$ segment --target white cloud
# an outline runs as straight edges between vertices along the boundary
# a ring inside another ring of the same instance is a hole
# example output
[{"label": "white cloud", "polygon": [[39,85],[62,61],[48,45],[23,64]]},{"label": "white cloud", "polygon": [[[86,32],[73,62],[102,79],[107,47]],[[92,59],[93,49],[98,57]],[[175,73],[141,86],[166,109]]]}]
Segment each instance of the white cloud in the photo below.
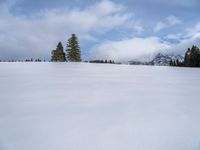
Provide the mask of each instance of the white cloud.
[{"label": "white cloud", "polygon": [[165,36],[165,39],[171,40],[175,40],[180,41],[182,38],[183,34],[182,33],[178,33],[176,34],[167,34],[169,35]]},{"label": "white cloud", "polygon": [[[200,22],[193,28],[188,29],[184,34],[169,34],[166,38],[176,39],[180,38],[178,44],[173,44],[162,41],[160,37],[132,38],[131,30],[139,34],[144,31],[144,29],[140,21],[134,20],[132,14],[127,13],[126,8],[118,4],[108,0],[104,0],[82,9],[78,8],[61,10],[43,10],[38,13],[31,16],[32,17],[20,16],[15,16],[10,13],[10,8],[13,4],[13,0],[10,0],[9,3],[4,3],[0,5],[0,54],[1,52],[0,59],[8,58],[9,59],[16,58],[41,57],[39,58],[50,56],[50,51],[55,48],[58,41],[62,41],[65,42],[71,33],[77,33],[81,41],[89,40],[90,41],[98,41],[93,35],[92,33],[103,34],[113,29],[116,29],[122,32],[126,31],[131,38],[118,41],[112,41],[102,42],[92,49],[92,58],[113,59],[121,61],[124,61],[136,59],[149,59],[156,53],[161,51],[176,52],[181,53],[193,44],[197,44],[200,36]],[[158,23],[154,30],[156,32],[161,30],[181,23],[180,19],[174,16],[169,16],[163,21]]]},{"label": "white cloud", "polygon": [[117,61],[122,61],[139,60],[146,61],[151,60],[151,59],[157,52],[163,50],[168,49],[171,47],[169,45],[163,42],[161,42],[159,38],[155,37],[149,37],[147,38],[134,38],[125,40],[117,41],[109,41],[95,47],[92,52],[92,58],[95,59],[111,59]]},{"label": "white cloud", "polygon": [[170,26],[177,25],[177,24],[181,24],[182,22],[180,19],[174,16],[170,16],[166,18],[166,19]]},{"label": "white cloud", "polygon": [[187,29],[186,30],[185,32],[181,33],[174,34],[170,34],[164,38],[173,39],[175,39],[179,41],[178,43],[171,43],[162,40],[158,37],[135,38],[132,38],[119,41],[108,41],[98,45],[94,47],[91,53],[92,59],[112,59],[116,61],[128,61],[133,60],[148,61],[152,59],[157,53],[162,52],[162,53],[177,54],[183,55],[187,49],[193,45],[195,45],[200,46],[200,23],[198,23],[195,27]]},{"label": "white cloud", "polygon": [[183,32],[179,33],[171,34],[168,34],[166,37],[165,35],[165,39],[175,40],[179,41],[183,41],[187,40],[186,41],[190,39],[194,39],[199,37],[200,31],[200,22],[199,22],[193,27],[185,29]]},{"label": "white cloud", "polygon": [[179,37],[180,41],[178,44],[174,44],[172,45],[170,50],[175,52],[176,53],[183,53],[188,49],[186,48],[190,48],[193,44],[194,45],[200,46],[200,22],[198,23],[193,27],[186,29],[184,33],[182,34],[183,33],[178,33],[182,35]]},{"label": "white cloud", "polygon": [[2,14],[0,22],[0,49],[2,58],[17,58],[38,57],[45,57],[50,55],[50,50],[54,48],[59,40],[66,41],[68,36],[72,33],[77,33],[81,40],[96,40],[91,33],[104,33],[115,28],[121,27],[131,18],[130,14],[126,13],[123,6],[112,2],[108,0],[104,0],[92,5],[87,7],[83,9],[77,8],[73,9],[57,10],[43,10],[36,14],[35,14],[30,17],[20,16],[15,16],[10,13],[8,5],[3,5],[1,10]]},{"label": "white cloud", "polygon": [[173,27],[171,26],[177,25],[182,23],[182,21],[178,18],[174,16],[170,16],[168,17],[163,21],[157,23],[154,29],[154,32],[158,32],[166,28]]},{"label": "white cloud", "polygon": [[166,24],[162,22],[158,22],[154,29],[154,32],[158,32],[163,29],[167,27],[167,25]]},{"label": "white cloud", "polygon": [[133,31],[131,30],[135,31],[136,34],[142,34],[140,33],[144,32],[144,28],[141,22],[142,21],[130,20],[129,20],[128,24],[127,22],[125,26],[127,29]]},{"label": "white cloud", "polygon": [[186,31],[185,38],[188,38],[193,37],[200,33],[200,22],[199,22],[192,28],[190,28],[186,29]]}]

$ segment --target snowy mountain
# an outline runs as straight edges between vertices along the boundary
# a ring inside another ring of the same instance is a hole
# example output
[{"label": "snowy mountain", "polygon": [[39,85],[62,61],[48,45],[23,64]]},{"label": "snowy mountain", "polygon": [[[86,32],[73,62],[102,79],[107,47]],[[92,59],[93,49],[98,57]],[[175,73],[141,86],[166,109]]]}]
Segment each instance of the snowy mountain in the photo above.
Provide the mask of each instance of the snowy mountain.
[{"label": "snowy mountain", "polygon": [[158,53],[152,61],[152,64],[158,66],[169,66],[170,64],[171,59],[172,61],[177,60],[179,60],[179,62],[183,62],[184,60],[183,56],[179,55],[171,55],[163,54],[159,53],[159,55]]},{"label": "snowy mountain", "polygon": [[179,62],[183,62],[184,61],[184,57],[180,55],[171,55],[159,53],[152,59],[154,60],[146,62],[138,61],[129,61],[129,64],[132,65],[148,65],[163,66],[169,66],[170,64],[171,59],[172,61],[179,60]]}]

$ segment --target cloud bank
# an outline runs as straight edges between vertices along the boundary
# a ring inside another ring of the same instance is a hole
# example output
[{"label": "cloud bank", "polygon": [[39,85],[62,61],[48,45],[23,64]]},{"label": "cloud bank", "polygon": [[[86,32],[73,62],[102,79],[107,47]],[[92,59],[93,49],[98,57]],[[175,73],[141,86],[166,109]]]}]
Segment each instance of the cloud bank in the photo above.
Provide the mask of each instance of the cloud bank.
[{"label": "cloud bank", "polygon": [[150,60],[153,56],[158,50],[164,50],[169,48],[169,45],[166,44],[161,42],[158,37],[149,37],[147,38],[134,38],[125,40],[117,41],[111,41],[105,42],[105,43],[94,48],[94,49],[92,52],[94,59],[110,59],[118,61],[140,60],[147,61],[145,60]]},{"label": "cloud bank", "polygon": [[198,24],[193,28],[190,28],[186,29],[184,33],[178,33],[174,35],[169,35],[168,34],[168,39],[169,37],[177,38],[177,35],[180,40],[178,43],[171,43],[166,41],[161,38],[157,37],[135,38],[126,39],[118,41],[108,41],[93,48],[92,52],[91,53],[93,59],[111,59],[117,61],[128,61],[133,60],[148,61],[152,59],[156,54],[160,52],[163,53],[175,54],[179,54],[183,55],[186,50],[193,45],[195,45],[200,46],[200,23],[196,23]]},{"label": "cloud bank", "polygon": [[165,20],[166,21],[161,21],[157,23],[154,29],[154,32],[158,32],[166,28],[173,27],[171,26],[177,25],[182,23],[182,21],[178,18],[172,15],[172,16],[167,17]]},{"label": "cloud bank", "polygon": [[[36,13],[30,13],[29,15],[23,14],[15,14],[12,10],[15,5],[15,0],[10,0],[8,1],[0,1],[0,59],[22,59],[31,58],[50,59],[51,50],[55,48],[58,42],[61,41],[66,45],[67,39],[72,33],[76,33],[79,38],[81,46],[85,46],[82,52],[87,54],[86,58],[95,59],[113,59],[117,61],[140,60],[150,60],[156,53],[161,52],[175,53],[182,54],[186,49],[194,44],[198,45],[199,43],[200,23],[197,23],[189,28],[184,29],[182,32],[174,30],[171,32],[164,33],[167,29],[167,31],[172,28],[179,27],[185,23],[177,16],[172,14],[164,19],[154,22],[152,27],[145,24],[142,18],[138,19],[134,11],[130,11],[123,5],[110,0],[95,1],[89,5],[85,6],[68,7],[60,9],[56,8],[51,9],[47,8],[42,8]],[[171,41],[176,41],[175,43]]]},{"label": "cloud bank", "polygon": [[56,9],[46,10],[42,10],[36,14],[29,16],[14,16],[10,11],[11,6],[7,3],[1,6],[1,10],[0,29],[0,43],[1,59],[6,58],[17,58],[38,57],[45,57],[50,55],[50,51],[55,47],[58,41],[67,41],[68,36],[72,33],[76,33],[82,41],[88,40],[90,41],[94,41],[98,40],[91,34],[97,33],[102,34],[118,27],[122,27],[125,22],[133,16],[125,12],[123,6],[119,5],[107,0],[102,1],[95,4],[82,9],[78,8],[60,10]]}]

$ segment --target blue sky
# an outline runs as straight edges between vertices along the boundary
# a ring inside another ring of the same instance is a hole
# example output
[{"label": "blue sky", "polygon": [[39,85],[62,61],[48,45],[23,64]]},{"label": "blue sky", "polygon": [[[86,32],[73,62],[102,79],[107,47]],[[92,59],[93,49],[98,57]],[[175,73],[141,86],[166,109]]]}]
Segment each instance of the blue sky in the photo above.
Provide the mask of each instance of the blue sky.
[{"label": "blue sky", "polygon": [[182,54],[186,49],[194,44],[200,45],[200,19],[199,15],[200,2],[197,0],[156,0],[103,0],[99,1],[93,0],[55,0],[0,0],[0,59],[11,59],[40,58],[50,59],[50,51],[55,48],[58,42],[62,40],[64,47],[67,40],[72,33],[76,33],[79,38],[81,48],[84,59],[113,59],[118,61],[151,59],[157,52]]}]

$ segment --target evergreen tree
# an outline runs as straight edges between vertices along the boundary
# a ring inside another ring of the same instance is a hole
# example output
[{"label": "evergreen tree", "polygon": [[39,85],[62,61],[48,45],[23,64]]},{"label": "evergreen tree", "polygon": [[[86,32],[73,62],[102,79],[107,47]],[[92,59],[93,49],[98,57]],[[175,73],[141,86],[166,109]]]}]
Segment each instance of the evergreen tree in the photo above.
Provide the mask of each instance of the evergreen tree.
[{"label": "evergreen tree", "polygon": [[67,48],[67,60],[73,62],[80,62],[81,60],[81,54],[79,44],[78,39],[75,34],[72,34],[71,38],[68,39]]},{"label": "evergreen tree", "polygon": [[200,49],[196,46],[192,46],[191,50],[190,47],[185,54],[184,62],[184,66],[189,67],[200,67]]},{"label": "evergreen tree", "polygon": [[174,60],[170,60],[170,66],[174,66],[173,61]]},{"label": "evergreen tree", "polygon": [[55,51],[54,49],[52,52],[52,59],[50,60],[57,62],[62,62],[66,61],[64,50],[64,49],[61,42],[59,42]]},{"label": "evergreen tree", "polygon": [[185,54],[184,62],[184,66],[189,66],[189,55],[191,51],[189,47],[187,51]]},{"label": "evergreen tree", "polygon": [[176,63],[177,64],[175,65],[180,66],[179,60],[177,58]]},{"label": "evergreen tree", "polygon": [[191,61],[192,67],[199,67],[200,65],[200,51],[198,47],[197,46],[193,46],[191,50],[191,51],[189,59]]}]

